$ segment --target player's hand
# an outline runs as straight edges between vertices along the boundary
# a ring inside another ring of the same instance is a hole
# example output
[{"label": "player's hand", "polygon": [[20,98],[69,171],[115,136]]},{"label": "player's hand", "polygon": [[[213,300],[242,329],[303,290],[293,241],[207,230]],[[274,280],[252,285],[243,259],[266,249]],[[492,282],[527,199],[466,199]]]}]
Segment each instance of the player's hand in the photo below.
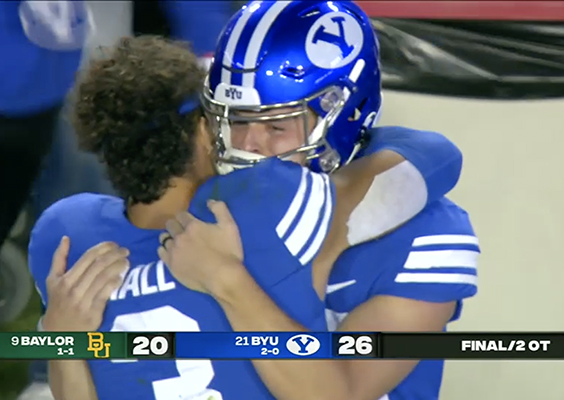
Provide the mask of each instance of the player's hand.
[{"label": "player's hand", "polygon": [[174,219],[168,221],[166,225],[168,233],[162,233],[160,239],[161,245],[158,250],[159,257],[169,268],[173,276],[182,284],[190,289],[206,293],[212,293],[219,280],[228,280],[230,270],[242,267],[243,257],[243,250],[238,227],[225,203],[220,201],[208,201],[208,207],[215,216],[217,223],[213,224],[205,223],[186,212],[179,213]]},{"label": "player's hand", "polygon": [[99,328],[107,302],[113,291],[121,285],[126,271],[129,267],[129,262],[127,258],[129,251],[110,242],[103,242],[91,248],[67,271],[67,259],[70,248],[70,239],[64,236],[53,256],[51,269],[46,281],[48,300],[48,305],[43,321],[43,326],[46,331],[94,331]]}]

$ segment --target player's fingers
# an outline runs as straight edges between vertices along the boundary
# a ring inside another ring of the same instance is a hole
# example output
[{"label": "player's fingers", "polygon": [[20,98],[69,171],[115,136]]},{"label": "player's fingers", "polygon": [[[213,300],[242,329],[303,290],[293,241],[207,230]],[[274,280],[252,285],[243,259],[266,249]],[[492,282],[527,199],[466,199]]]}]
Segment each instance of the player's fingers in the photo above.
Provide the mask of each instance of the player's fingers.
[{"label": "player's fingers", "polygon": [[129,251],[124,248],[118,248],[99,257],[93,262],[88,270],[80,277],[75,286],[76,294],[78,295],[82,295],[89,291],[95,280],[107,281],[116,276],[118,276],[129,267],[129,262],[127,258]]},{"label": "player's fingers", "polygon": [[107,303],[113,292],[121,286],[123,282],[123,278],[119,277],[116,277],[107,282],[94,296],[91,301],[92,307],[94,311],[103,311]]},{"label": "player's fingers", "polygon": [[184,228],[176,218],[172,218],[167,221],[165,227],[166,225],[166,229],[168,232],[173,238],[184,231]]},{"label": "player's fingers", "polygon": [[193,215],[185,211],[179,213],[177,213],[175,218],[180,224],[183,228],[184,229],[193,221],[196,219]]},{"label": "player's fingers", "polygon": [[226,204],[222,201],[208,200],[207,204],[209,209],[214,215],[219,225],[220,224],[236,224]]},{"label": "player's fingers", "polygon": [[162,246],[160,246],[157,251],[158,253],[159,258],[162,260],[165,265],[169,266],[169,263],[170,259],[168,251]]},{"label": "player's fingers", "polygon": [[[92,279],[82,279],[77,286],[77,292],[82,294],[83,301],[90,303],[94,302],[98,295],[106,286],[111,285],[115,282],[118,281],[122,282],[129,267],[129,261],[123,258],[119,258],[98,272],[98,274]],[[88,278],[92,278],[91,274]]]},{"label": "player's fingers", "polygon": [[85,252],[73,266],[73,267],[67,274],[67,279],[73,283],[79,280],[84,273],[90,269],[89,267],[100,257],[101,257],[107,253],[117,249],[118,245],[112,242],[103,242],[92,247]]},{"label": "player's fingers", "polygon": [[161,246],[162,247],[166,250],[168,250],[167,246],[170,246],[174,240],[174,238],[167,232],[160,234],[159,238],[159,242]]},{"label": "player's fingers", "polygon": [[67,236],[63,236],[52,258],[51,269],[49,275],[52,277],[58,277],[62,276],[66,272],[67,266],[67,260],[69,252],[70,246],[70,240]]}]

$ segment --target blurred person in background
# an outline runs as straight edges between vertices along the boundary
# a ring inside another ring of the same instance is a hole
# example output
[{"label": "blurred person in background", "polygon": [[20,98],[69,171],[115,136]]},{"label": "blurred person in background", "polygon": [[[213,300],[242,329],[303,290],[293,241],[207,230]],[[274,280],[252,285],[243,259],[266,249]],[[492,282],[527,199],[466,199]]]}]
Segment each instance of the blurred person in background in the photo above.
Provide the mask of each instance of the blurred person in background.
[{"label": "blurred person in background", "polygon": [[209,66],[217,40],[223,28],[227,23],[232,14],[246,2],[234,1],[162,1],[156,2],[134,1],[134,34],[154,34],[181,40],[191,42],[193,51],[200,59],[205,66]]},{"label": "blurred person in background", "polygon": [[4,1],[0,3],[0,46],[6,56],[0,57],[0,184],[6,190],[0,201],[0,247],[5,242],[24,205],[28,202],[34,182],[39,174],[45,157],[50,151],[61,111],[67,93],[73,84],[75,74],[79,67],[85,41],[94,25],[85,3],[81,1]]},{"label": "blurred person in background", "polygon": [[0,183],[9,193],[0,199],[0,245],[4,242],[23,206],[28,200],[33,183],[41,168],[41,161],[50,148],[56,123],[67,92],[71,87],[80,62],[83,45],[90,23],[83,3],[66,1],[11,1],[0,3],[0,46],[6,56],[0,57]]},{"label": "blurred person in background", "polygon": [[[134,35],[155,34],[191,42],[195,53],[207,64],[211,60],[209,56],[214,50],[217,38],[231,15],[242,2],[232,1],[162,1],[158,2],[134,1],[130,4],[133,10],[133,30]],[[108,194],[116,194],[105,175],[105,168],[93,155],[80,151],[73,131],[66,118],[60,118],[57,122],[52,150],[47,156],[41,174],[36,182],[33,200],[35,215],[39,216],[49,206],[64,197],[83,192],[92,192]],[[128,19],[130,8],[126,6],[117,6],[110,3],[92,4],[92,14],[98,26],[103,26],[105,36],[118,38],[124,34],[123,27],[108,25],[115,13],[117,13]],[[90,42],[91,47],[96,48],[100,42],[95,33]],[[131,33],[131,27],[124,30]]]}]

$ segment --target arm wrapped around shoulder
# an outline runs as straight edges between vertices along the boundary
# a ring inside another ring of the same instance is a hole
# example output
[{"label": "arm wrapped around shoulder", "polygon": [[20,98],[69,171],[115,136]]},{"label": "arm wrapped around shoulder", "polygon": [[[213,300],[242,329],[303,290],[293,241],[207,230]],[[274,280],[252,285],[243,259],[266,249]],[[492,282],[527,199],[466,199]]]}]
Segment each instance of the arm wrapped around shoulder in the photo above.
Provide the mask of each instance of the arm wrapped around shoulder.
[{"label": "arm wrapped around shoulder", "polygon": [[461,173],[463,157],[459,148],[442,134],[430,131],[422,131],[400,127],[382,127],[374,129],[371,133],[371,140],[368,146],[364,151],[365,156],[383,150],[391,150],[401,155],[415,167],[421,175],[425,182],[427,191],[427,204],[432,202],[447,194],[457,183]]}]

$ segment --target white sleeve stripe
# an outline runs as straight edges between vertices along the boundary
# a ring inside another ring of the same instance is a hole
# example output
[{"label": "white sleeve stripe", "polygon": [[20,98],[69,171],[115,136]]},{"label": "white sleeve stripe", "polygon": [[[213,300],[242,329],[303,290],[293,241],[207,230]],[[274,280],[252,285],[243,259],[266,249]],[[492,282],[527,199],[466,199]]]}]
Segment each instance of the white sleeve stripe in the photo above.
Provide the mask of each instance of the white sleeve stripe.
[{"label": "white sleeve stripe", "polygon": [[[348,312],[339,312],[329,309],[325,309],[325,314],[327,322],[327,327],[329,331],[335,331],[344,319],[348,316]],[[384,400],[384,398],[381,398],[381,400]]]},{"label": "white sleeve stripe", "polygon": [[466,250],[437,250],[433,251],[411,251],[404,265],[404,269],[419,269],[440,268],[459,267],[476,269],[478,258],[480,253],[476,251]]},{"label": "white sleeve stripe", "polygon": [[318,221],[321,217],[320,214],[325,202],[326,191],[324,189],[324,183],[322,177],[318,174],[312,174],[312,189],[306,202],[306,206],[301,215],[297,224],[289,236],[285,241],[285,245],[294,256],[298,254],[306,244],[311,237]]},{"label": "white sleeve stripe", "polygon": [[282,238],[287,232],[289,228],[296,218],[303,203],[305,199],[306,190],[308,186],[308,172],[306,168],[303,168],[302,173],[300,184],[296,193],[290,205],[285,214],[277,226],[276,229],[278,236]]},{"label": "white sleeve stripe", "polygon": [[37,284],[38,283],[35,283],[35,287],[36,291],[39,295],[42,302],[45,307],[46,305],[46,304],[45,300],[44,295]]},{"label": "white sleeve stripe", "polygon": [[323,178],[326,203],[323,218],[321,224],[318,229],[315,238],[306,251],[300,258],[300,262],[303,266],[310,262],[320,249],[327,235],[329,228],[329,223],[332,212],[333,203],[332,203],[331,188],[328,175],[323,175],[322,178]]},{"label": "white sleeve stripe", "polygon": [[479,242],[477,237],[472,235],[453,234],[447,235],[437,235],[423,236],[415,238],[412,244],[413,247],[433,245],[452,244],[467,244],[479,246]]},{"label": "white sleeve stripe", "polygon": [[400,273],[395,277],[395,282],[400,283],[424,283],[457,284],[464,284],[477,285],[477,276],[473,275],[463,274],[441,273]]}]

